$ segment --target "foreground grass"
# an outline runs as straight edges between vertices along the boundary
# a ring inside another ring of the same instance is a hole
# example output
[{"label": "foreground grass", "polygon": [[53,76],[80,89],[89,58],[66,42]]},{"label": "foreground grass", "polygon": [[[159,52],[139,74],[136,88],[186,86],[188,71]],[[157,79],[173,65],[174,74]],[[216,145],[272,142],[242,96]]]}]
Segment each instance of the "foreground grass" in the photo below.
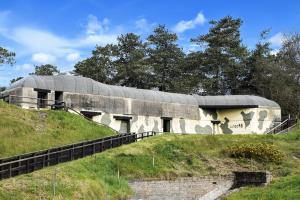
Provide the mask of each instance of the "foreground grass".
[{"label": "foreground grass", "polygon": [[79,116],[62,111],[41,111],[25,110],[15,106],[6,103],[0,100],[0,158],[23,153],[45,149],[66,144],[102,137],[115,134],[112,130],[98,125],[88,121]]},{"label": "foreground grass", "polygon": [[299,200],[300,198],[300,176],[286,176],[288,177],[281,178],[277,178],[277,180],[274,180],[271,184],[266,187],[248,187],[241,190],[240,192],[234,193],[223,199],[230,200],[251,200],[255,199],[264,200],[284,200],[282,199],[291,200]]},{"label": "foreground grass", "polygon": [[[0,182],[0,199],[112,199],[124,199],[133,194],[127,183],[128,180],[137,179],[172,179],[181,176],[190,176],[211,175],[228,174],[235,170],[270,170],[277,181],[273,184],[265,188],[247,188],[246,191],[253,191],[252,196],[250,195],[248,199],[260,199],[254,194],[265,193],[264,199],[274,199],[268,191],[277,191],[282,194],[288,184],[292,185],[288,191],[284,199],[294,199],[298,193],[294,192],[298,185],[300,173],[300,128],[295,131],[287,135],[280,135],[276,136],[272,135],[220,135],[216,136],[208,135],[175,135],[171,134],[158,136],[133,144],[124,146],[101,153],[96,155],[72,162],[51,167],[29,174],[5,180]],[[281,163],[255,161],[255,160],[229,158],[225,153],[224,155],[223,150],[230,146],[248,143],[256,144],[261,142],[272,144],[285,155]],[[230,196],[227,198],[238,199],[243,199],[244,196]],[[240,193],[232,194],[234,195],[243,195],[243,189]]]}]

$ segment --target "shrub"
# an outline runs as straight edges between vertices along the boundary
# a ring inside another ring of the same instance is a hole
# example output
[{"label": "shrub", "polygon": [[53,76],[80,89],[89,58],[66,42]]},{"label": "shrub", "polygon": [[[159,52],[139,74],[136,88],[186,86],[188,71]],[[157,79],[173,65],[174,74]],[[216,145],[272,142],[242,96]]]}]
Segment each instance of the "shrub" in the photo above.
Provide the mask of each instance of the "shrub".
[{"label": "shrub", "polygon": [[254,143],[250,144],[245,144],[237,145],[230,147],[229,147],[223,151],[226,155],[228,155],[233,158],[238,158],[243,159],[241,158],[248,159],[253,159],[260,162],[269,162],[280,163],[284,157],[283,153],[278,150],[273,144],[263,143]]}]

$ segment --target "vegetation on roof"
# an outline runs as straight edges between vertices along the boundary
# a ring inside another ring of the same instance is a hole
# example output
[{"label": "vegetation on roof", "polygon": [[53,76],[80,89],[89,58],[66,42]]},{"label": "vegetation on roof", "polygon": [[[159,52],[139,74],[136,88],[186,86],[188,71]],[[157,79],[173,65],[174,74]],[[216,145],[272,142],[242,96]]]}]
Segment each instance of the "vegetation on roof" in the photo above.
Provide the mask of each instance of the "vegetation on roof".
[{"label": "vegetation on roof", "polygon": [[24,110],[16,106],[10,105],[0,100],[0,158],[6,157],[18,154],[46,149],[67,144],[74,143],[86,140],[90,140],[115,134],[114,131],[106,127],[96,124],[76,115],[62,111],[53,111],[49,110],[45,111]]}]

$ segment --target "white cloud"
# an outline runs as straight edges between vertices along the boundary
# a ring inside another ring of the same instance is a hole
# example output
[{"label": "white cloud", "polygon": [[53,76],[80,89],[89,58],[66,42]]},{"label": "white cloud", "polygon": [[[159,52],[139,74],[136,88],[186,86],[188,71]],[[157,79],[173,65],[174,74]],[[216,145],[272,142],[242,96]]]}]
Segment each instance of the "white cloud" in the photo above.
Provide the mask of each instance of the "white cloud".
[{"label": "white cloud", "polygon": [[90,35],[90,34],[94,35],[93,34],[103,33],[104,31],[108,31],[108,26],[110,22],[108,18],[105,18],[101,21],[99,21],[97,17],[93,15],[89,15],[88,18],[88,22],[86,26],[86,33]]},{"label": "white cloud", "polygon": [[21,65],[16,65],[15,68],[16,71],[32,71],[34,68],[33,64],[26,63]]},{"label": "white cloud", "polygon": [[155,23],[150,23],[146,20],[148,19],[142,18],[141,18],[135,21],[135,28],[136,28],[144,32],[148,32],[152,30],[155,25]]},{"label": "white cloud", "polygon": [[48,63],[58,65],[61,71],[68,71],[72,70],[75,62],[84,57],[82,56],[90,53],[89,49],[93,48],[97,45],[103,46],[109,43],[116,43],[118,35],[125,32],[122,25],[115,25],[111,27],[109,19],[105,18],[101,20],[91,14],[87,18],[87,23],[83,26],[84,28],[79,34],[74,37],[68,37],[37,27],[27,26],[26,24],[22,25],[13,23],[11,14],[7,11],[4,12],[0,11],[0,38],[8,42],[12,49],[18,56],[17,63],[11,70],[15,75],[10,75],[5,70],[5,74],[11,78],[17,75],[24,75],[33,70],[35,64],[46,64]]},{"label": "white cloud", "polygon": [[270,54],[273,55],[277,55],[279,53],[279,49],[273,49],[275,50],[271,50]]},{"label": "white cloud", "polygon": [[[81,48],[93,47],[97,45],[101,46],[110,43],[115,43],[118,36],[120,32],[117,25],[117,29],[112,32],[108,32],[109,28],[109,20],[105,17],[101,22],[94,15],[89,15],[88,20],[84,34],[81,35],[75,38],[65,38],[46,30],[26,26],[8,27],[4,26],[5,30],[10,30],[6,32],[1,31],[2,27],[0,25],[0,35],[17,43],[18,45],[18,55],[25,55],[37,53],[41,52],[55,56],[58,58],[62,57],[66,57],[69,53],[80,52]],[[1,12],[0,14],[0,23],[1,21]]]},{"label": "white cloud", "polygon": [[41,64],[52,64],[56,61],[56,57],[50,54],[39,52],[41,53],[37,53],[33,54],[31,59],[33,60],[31,61]]},{"label": "white cloud", "polygon": [[199,45],[193,44],[186,44],[188,45],[183,45],[183,48],[184,52],[189,53],[199,51],[200,48]]},{"label": "white cloud", "polygon": [[89,35],[86,37],[78,39],[74,45],[76,47],[88,47],[95,46],[96,44],[101,46],[104,45],[111,43],[116,43],[118,35],[116,34],[99,34],[97,35]]},{"label": "white cloud", "polygon": [[80,54],[77,52],[73,53],[69,53],[66,57],[66,60],[70,62],[72,62],[76,61],[80,58]]},{"label": "white cloud", "polygon": [[277,46],[281,46],[284,40],[284,35],[280,32],[278,33],[273,36],[268,40],[272,45]]},{"label": "white cloud", "polygon": [[195,18],[192,20],[187,20],[189,21],[182,20],[177,23],[173,28],[173,31],[179,33],[185,32],[187,30],[195,28],[198,25],[202,25],[204,24],[206,20],[204,14],[200,12],[200,13],[197,14],[196,18]]},{"label": "white cloud", "polygon": [[91,35],[85,34],[76,38],[69,38],[67,39],[55,34],[48,31],[35,28],[27,27],[18,27],[13,29],[9,34],[1,34],[5,37],[16,42],[19,46],[18,55],[32,54],[41,52],[55,56],[59,58],[61,57],[65,57],[69,54],[76,52],[80,52],[80,48],[93,47],[99,45],[101,46],[110,43],[115,43],[118,36],[118,34],[114,33],[107,33],[89,34]]},{"label": "white cloud", "polygon": [[72,51],[71,47],[72,45],[71,41],[68,40],[58,36],[50,32],[43,30],[27,27],[16,27],[8,37],[20,45],[23,46],[28,53],[37,52],[42,52],[49,53],[57,55],[70,52]]}]

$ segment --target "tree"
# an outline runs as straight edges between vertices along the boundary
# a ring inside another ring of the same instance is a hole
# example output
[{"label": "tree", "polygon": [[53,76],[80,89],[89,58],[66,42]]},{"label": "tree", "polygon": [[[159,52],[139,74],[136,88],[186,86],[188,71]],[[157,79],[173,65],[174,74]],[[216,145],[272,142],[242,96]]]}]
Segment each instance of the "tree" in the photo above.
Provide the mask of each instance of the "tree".
[{"label": "tree", "polygon": [[49,76],[54,75],[60,73],[56,66],[49,64],[44,64],[46,65],[35,66],[35,71],[34,73],[30,73],[30,75],[39,75],[44,76],[48,75]]},{"label": "tree", "polygon": [[296,82],[300,84],[300,35],[297,33],[294,34],[284,36],[286,37],[284,38],[282,47],[278,53],[278,57],[280,61],[280,65],[282,70],[283,70],[293,78]]},{"label": "tree", "polygon": [[290,114],[294,116],[299,116],[300,112],[300,85],[298,81],[297,66],[299,66],[299,60],[297,63],[296,47],[297,42],[295,41],[295,37],[286,38],[282,47],[277,55],[271,54],[272,50],[269,43],[266,38],[268,31],[264,31],[261,35],[261,40],[256,44],[256,48],[252,51],[248,59],[247,65],[248,73],[247,78],[244,82],[245,86],[248,90],[247,94],[255,94],[276,101],[281,107],[283,116]]},{"label": "tree", "polygon": [[17,81],[22,79],[24,77],[18,77],[16,78],[15,78],[11,80],[10,79],[10,84],[11,84]]},{"label": "tree", "polygon": [[127,33],[129,34],[122,35],[118,37],[118,41],[116,55],[116,59],[114,62],[116,69],[116,74],[113,80],[116,84],[124,86],[134,87],[141,88],[149,88],[148,77],[148,69],[145,61],[146,53],[146,45],[141,41],[139,36],[133,33]]},{"label": "tree", "polygon": [[115,56],[117,47],[115,45],[109,44],[104,47],[96,46],[96,49],[92,51],[92,55],[91,57],[77,63],[74,67],[75,68],[74,73],[86,77],[91,78],[94,80],[101,82],[110,84],[116,73],[116,70],[113,61],[113,57]]},{"label": "tree", "polygon": [[0,87],[0,92],[7,90],[6,89],[6,87]]},{"label": "tree", "polygon": [[205,76],[202,69],[203,69],[203,61],[201,55],[200,56],[198,52],[191,52],[185,56],[183,64],[182,64],[180,76],[176,85],[177,89],[175,90],[178,92],[189,94],[205,94],[202,88],[203,88],[202,83],[203,85],[203,79],[205,79]]},{"label": "tree", "polygon": [[[2,47],[0,47],[0,66],[4,64],[9,64],[13,65],[15,62],[15,53],[13,52],[11,52],[6,49]],[[0,87],[0,92],[4,91],[7,88],[5,87]]]},{"label": "tree", "polygon": [[268,88],[270,83],[270,75],[273,73],[275,64],[275,56],[271,54],[272,49],[270,47],[270,43],[266,40],[270,30],[265,30],[261,32],[259,41],[256,45],[254,49],[250,52],[245,68],[244,73],[245,71],[245,77],[241,89],[243,94],[252,94],[256,95],[269,96]]},{"label": "tree", "polygon": [[286,35],[283,41],[283,44],[278,53],[276,57],[277,61],[277,76],[274,76],[274,84],[276,89],[271,93],[271,98],[278,102],[281,106],[284,114],[291,114],[295,116],[300,116],[300,35],[297,33],[295,33],[290,35]]},{"label": "tree", "polygon": [[0,47],[0,65],[7,63],[5,64],[11,64],[11,65],[15,63],[15,53],[13,52],[11,52],[4,48]]},{"label": "tree", "polygon": [[240,92],[239,89],[243,81],[244,77],[243,69],[245,65],[246,58],[248,53],[246,47],[241,43],[240,32],[240,27],[242,23],[241,19],[235,19],[230,16],[227,16],[217,21],[213,20],[209,22],[212,26],[207,34],[198,36],[197,38],[190,40],[193,42],[203,47],[203,50],[198,53],[202,57],[203,65],[204,67],[202,69],[206,77],[203,83],[204,88],[207,94],[237,94]]},{"label": "tree", "polygon": [[170,33],[164,25],[160,25],[154,29],[154,33],[150,35],[147,39],[149,47],[148,50],[149,57],[148,62],[152,69],[153,85],[159,88],[160,91],[171,91],[176,92],[176,83],[180,74],[182,70],[180,67],[183,62],[184,54],[181,48],[179,48],[177,42],[178,38],[175,33]]}]

